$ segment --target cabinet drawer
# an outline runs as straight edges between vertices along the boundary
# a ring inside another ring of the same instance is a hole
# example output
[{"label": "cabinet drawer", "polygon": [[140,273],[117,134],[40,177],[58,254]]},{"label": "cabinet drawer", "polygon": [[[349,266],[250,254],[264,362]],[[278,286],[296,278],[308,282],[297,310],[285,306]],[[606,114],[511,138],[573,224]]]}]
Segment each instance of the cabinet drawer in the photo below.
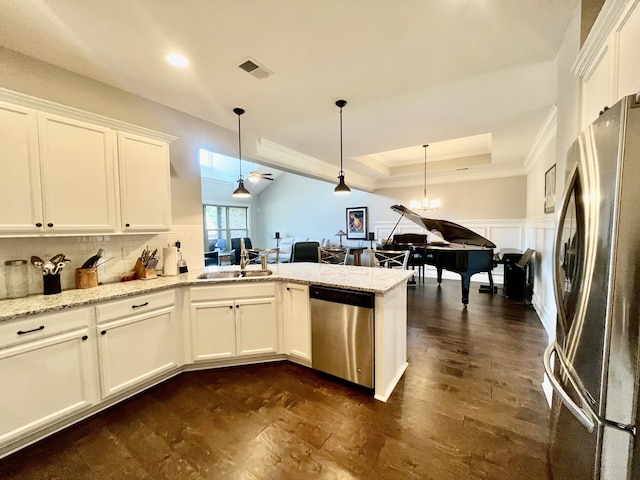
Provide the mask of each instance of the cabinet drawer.
[{"label": "cabinet drawer", "polygon": [[30,316],[29,317],[0,323],[0,348],[35,340],[56,334],[72,330],[92,324],[92,308],[83,308],[62,312],[48,313]]},{"label": "cabinet drawer", "polygon": [[216,285],[190,288],[190,302],[198,302],[212,300],[230,299],[253,298],[265,296],[276,296],[276,283],[265,283],[249,282],[251,283],[232,285]]},{"label": "cabinet drawer", "polygon": [[165,307],[172,306],[175,304],[174,290],[172,290],[162,292],[149,294],[138,295],[100,305],[96,307],[96,320],[98,324],[132,315],[151,311]]}]

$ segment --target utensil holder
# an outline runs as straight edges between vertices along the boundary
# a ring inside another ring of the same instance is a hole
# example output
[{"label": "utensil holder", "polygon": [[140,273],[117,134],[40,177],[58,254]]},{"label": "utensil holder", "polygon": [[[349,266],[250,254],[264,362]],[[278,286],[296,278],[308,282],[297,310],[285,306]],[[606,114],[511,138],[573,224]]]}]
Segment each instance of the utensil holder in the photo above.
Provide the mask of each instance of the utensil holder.
[{"label": "utensil holder", "polygon": [[96,287],[98,286],[98,276],[97,267],[91,268],[76,268],[75,275],[75,283],[77,289],[84,289]]},{"label": "utensil holder", "polygon": [[43,275],[44,296],[45,295],[57,294],[61,293],[61,285],[60,274],[56,274],[54,275]]},{"label": "utensil holder", "polygon": [[156,268],[146,268],[142,263],[140,259],[138,258],[135,265],[134,270],[138,279],[150,279],[157,278],[157,272]]}]

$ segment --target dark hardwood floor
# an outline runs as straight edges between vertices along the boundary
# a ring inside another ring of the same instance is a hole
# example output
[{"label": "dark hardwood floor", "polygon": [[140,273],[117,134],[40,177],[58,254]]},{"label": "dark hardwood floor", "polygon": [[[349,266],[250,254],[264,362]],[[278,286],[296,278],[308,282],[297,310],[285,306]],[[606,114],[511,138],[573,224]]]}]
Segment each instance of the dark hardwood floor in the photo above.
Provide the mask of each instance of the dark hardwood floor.
[{"label": "dark hardwood floor", "polygon": [[0,461],[0,479],[261,479],[452,479],[530,480],[547,479],[548,410],[540,385],[543,374],[541,357],[547,338],[532,308],[505,299],[502,295],[481,294],[473,283],[468,309],[461,308],[459,281],[445,281],[440,289],[432,279],[409,289],[408,370],[387,404],[374,400],[370,393],[289,362],[185,373]]}]

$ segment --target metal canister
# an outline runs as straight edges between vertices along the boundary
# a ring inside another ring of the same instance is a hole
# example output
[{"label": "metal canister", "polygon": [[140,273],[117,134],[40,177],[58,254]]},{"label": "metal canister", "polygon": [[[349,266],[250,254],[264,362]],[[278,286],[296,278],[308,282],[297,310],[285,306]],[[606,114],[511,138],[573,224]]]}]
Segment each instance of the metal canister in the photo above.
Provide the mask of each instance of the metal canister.
[{"label": "metal canister", "polygon": [[4,262],[5,268],[5,278],[7,298],[18,298],[28,296],[28,268],[27,260],[22,260],[8,260]]}]

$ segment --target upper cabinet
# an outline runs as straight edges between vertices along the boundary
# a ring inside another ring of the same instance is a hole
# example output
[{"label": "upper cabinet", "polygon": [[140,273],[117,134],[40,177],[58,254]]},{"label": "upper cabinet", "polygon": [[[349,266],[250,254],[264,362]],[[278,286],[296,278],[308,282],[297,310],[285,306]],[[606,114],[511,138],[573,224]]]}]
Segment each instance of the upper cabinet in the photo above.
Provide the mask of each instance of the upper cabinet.
[{"label": "upper cabinet", "polygon": [[581,79],[582,111],[581,125],[583,128],[592,123],[606,106],[611,106],[624,96],[638,93],[640,89],[640,65],[637,61],[637,46],[640,41],[640,2],[636,0],[612,0],[605,3],[592,28],[573,66],[573,71]]},{"label": "upper cabinet", "polygon": [[0,89],[0,99],[17,100],[16,104],[0,101],[0,167],[3,173],[3,187],[0,191],[0,200],[6,208],[0,209],[0,236],[75,234],[149,233],[165,231],[171,229],[171,205],[169,143],[174,137],[24,95]]},{"label": "upper cabinet", "polygon": [[42,183],[43,211],[43,227],[46,232],[77,233],[113,233],[117,231],[116,176],[116,164],[114,152],[114,133],[111,129],[54,115],[38,112],[38,126]]},{"label": "upper cabinet", "polygon": [[118,132],[118,147],[121,196],[122,225],[123,231],[134,232],[161,231],[171,229],[171,211],[169,146],[167,143],[128,133]]},{"label": "upper cabinet", "polygon": [[42,231],[43,221],[39,156],[37,132],[37,115],[35,110],[0,102],[0,169],[3,179],[3,186],[0,190],[0,204],[4,206],[0,210],[0,234],[9,234],[18,232],[33,233]]}]

